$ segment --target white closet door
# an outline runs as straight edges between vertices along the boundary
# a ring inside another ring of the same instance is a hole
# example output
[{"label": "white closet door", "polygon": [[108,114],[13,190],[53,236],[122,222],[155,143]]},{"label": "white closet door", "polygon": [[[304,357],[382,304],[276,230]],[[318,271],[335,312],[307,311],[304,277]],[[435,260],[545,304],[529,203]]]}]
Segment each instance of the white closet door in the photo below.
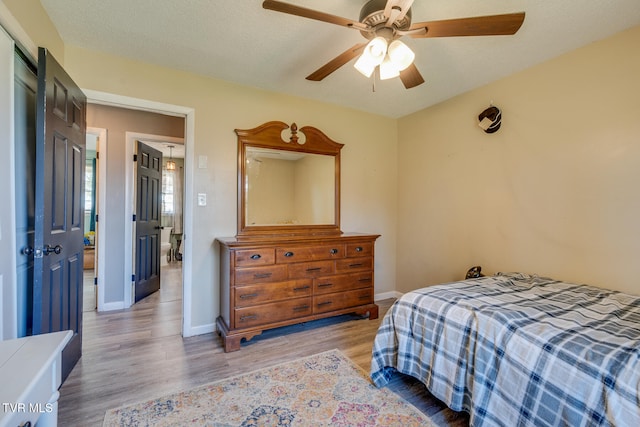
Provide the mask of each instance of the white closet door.
[{"label": "white closet door", "polygon": [[0,26],[0,154],[0,198],[2,205],[0,209],[0,259],[0,340],[15,338],[17,333],[16,290],[16,281],[15,276],[16,268],[15,213],[14,132],[14,41]]}]

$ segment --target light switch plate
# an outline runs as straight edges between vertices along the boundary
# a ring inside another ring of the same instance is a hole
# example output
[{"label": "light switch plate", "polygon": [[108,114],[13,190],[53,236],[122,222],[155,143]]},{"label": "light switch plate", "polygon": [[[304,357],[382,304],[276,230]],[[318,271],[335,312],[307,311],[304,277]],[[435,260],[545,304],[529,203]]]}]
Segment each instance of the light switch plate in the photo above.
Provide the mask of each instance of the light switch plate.
[{"label": "light switch plate", "polygon": [[199,155],[198,160],[198,168],[202,169],[206,169],[207,168],[208,158],[206,155]]},{"label": "light switch plate", "polygon": [[206,206],[207,202],[206,197],[206,193],[198,193],[198,206]]}]

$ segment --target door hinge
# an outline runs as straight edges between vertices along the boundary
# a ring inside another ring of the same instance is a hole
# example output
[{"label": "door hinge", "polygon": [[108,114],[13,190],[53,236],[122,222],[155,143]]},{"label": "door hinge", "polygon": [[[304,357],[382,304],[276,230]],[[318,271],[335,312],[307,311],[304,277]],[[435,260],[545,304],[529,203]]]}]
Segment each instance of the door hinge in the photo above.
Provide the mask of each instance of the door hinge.
[{"label": "door hinge", "polygon": [[96,213],[95,220],[95,222],[98,222],[99,221],[99,217]]},{"label": "door hinge", "polygon": [[99,152],[96,152],[96,159],[99,159]]},{"label": "door hinge", "polygon": [[132,279],[131,277],[132,282],[133,282],[137,281],[135,279],[135,274],[132,274]]},{"label": "door hinge", "polygon": [[137,162],[137,154],[134,154],[133,157],[133,161],[136,162]]},{"label": "door hinge", "polygon": [[94,285],[97,286],[98,284],[98,278],[96,277],[94,277]]},{"label": "door hinge", "polygon": [[133,222],[137,221],[136,220],[136,214],[133,214],[132,219]]}]

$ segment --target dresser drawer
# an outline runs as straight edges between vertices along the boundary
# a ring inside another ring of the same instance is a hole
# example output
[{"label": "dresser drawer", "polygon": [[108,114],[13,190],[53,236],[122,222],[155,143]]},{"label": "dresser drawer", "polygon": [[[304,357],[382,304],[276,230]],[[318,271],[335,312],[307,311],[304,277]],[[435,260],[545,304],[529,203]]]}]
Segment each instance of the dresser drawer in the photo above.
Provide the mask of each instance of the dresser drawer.
[{"label": "dresser drawer", "polygon": [[313,313],[322,313],[367,304],[373,302],[373,289],[369,288],[357,290],[320,295],[313,297]]},{"label": "dresser drawer", "polygon": [[318,278],[313,280],[313,290],[314,294],[323,294],[358,289],[372,286],[373,282],[373,272],[363,272],[361,273],[338,275]]},{"label": "dresser drawer", "polygon": [[344,258],[345,256],[345,244],[335,244],[333,245],[311,246],[287,247],[280,247],[276,248],[276,262],[281,263],[304,262],[309,261]]},{"label": "dresser drawer", "polygon": [[373,256],[374,250],[374,244],[369,242],[364,243],[350,243],[346,245],[346,257],[369,257]]},{"label": "dresser drawer", "polygon": [[366,271],[373,270],[373,260],[370,256],[365,258],[348,258],[341,260],[336,261],[336,272]]},{"label": "dresser drawer", "polygon": [[239,286],[235,288],[235,307],[245,307],[270,302],[294,298],[311,296],[313,287],[311,279],[303,280],[292,280],[284,282],[268,283],[259,284],[255,285]]},{"label": "dresser drawer", "polygon": [[287,280],[287,265],[273,265],[273,266],[246,268],[239,268],[235,270],[235,285],[269,282],[278,282]]},{"label": "dresser drawer", "polygon": [[312,311],[312,297],[281,301],[280,302],[236,309],[234,319],[236,328],[244,328],[263,325],[277,322],[299,317],[311,315]]},{"label": "dresser drawer", "polygon": [[316,262],[297,263],[288,265],[289,279],[313,278],[334,273],[334,261],[314,261]]},{"label": "dresser drawer", "polygon": [[236,267],[247,267],[274,264],[275,262],[275,248],[261,248],[259,249],[255,249],[239,250],[235,251],[235,263]]}]

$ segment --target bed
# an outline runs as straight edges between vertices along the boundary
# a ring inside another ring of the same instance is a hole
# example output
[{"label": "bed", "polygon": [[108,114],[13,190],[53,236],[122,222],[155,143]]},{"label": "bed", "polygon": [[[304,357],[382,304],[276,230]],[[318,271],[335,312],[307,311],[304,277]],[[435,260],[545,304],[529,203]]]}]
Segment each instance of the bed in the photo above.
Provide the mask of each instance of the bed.
[{"label": "bed", "polygon": [[640,297],[584,285],[580,285],[519,273],[499,273],[493,276],[428,287],[405,294],[393,304],[384,317],[375,338],[372,355],[371,378],[376,386],[383,387],[397,371],[412,376],[423,382],[432,394],[452,409],[470,413],[470,425],[537,426],[593,426],[640,426]]}]

